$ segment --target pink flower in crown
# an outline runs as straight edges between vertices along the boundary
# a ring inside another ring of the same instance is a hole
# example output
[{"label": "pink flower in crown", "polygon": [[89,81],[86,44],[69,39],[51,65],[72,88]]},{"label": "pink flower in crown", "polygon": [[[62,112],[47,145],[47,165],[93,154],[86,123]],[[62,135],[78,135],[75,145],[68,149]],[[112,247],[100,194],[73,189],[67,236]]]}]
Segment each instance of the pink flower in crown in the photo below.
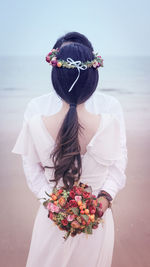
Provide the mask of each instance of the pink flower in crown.
[{"label": "pink flower in crown", "polygon": [[57,58],[55,57],[53,57],[51,61],[51,64],[54,66],[58,65],[57,64]]},{"label": "pink flower in crown", "polygon": [[46,60],[49,64],[50,62],[50,58],[48,54],[46,57]]},{"label": "pink flower in crown", "polygon": [[81,200],[83,198],[80,196],[75,196],[75,199],[77,202]]},{"label": "pink flower in crown", "polygon": [[46,57],[46,60],[49,64],[51,60],[50,61],[50,56],[52,53],[52,51],[50,51]]},{"label": "pink flower in crown", "polygon": [[67,218],[68,221],[73,221],[75,217],[75,215],[68,215]]}]

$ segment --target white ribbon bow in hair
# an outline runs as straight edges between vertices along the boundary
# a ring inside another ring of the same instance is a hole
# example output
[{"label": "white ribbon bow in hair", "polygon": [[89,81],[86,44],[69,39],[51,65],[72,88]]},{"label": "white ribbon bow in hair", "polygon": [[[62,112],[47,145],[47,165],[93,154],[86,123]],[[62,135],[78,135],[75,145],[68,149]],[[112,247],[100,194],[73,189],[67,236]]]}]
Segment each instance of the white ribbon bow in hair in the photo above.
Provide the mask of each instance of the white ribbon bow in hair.
[{"label": "white ribbon bow in hair", "polygon": [[86,64],[85,66],[81,61],[75,61],[71,58],[67,58],[67,63],[70,65],[72,65],[76,67],[78,71],[78,75],[76,79],[68,91],[69,92],[70,92],[75,84],[78,80],[80,75],[80,70],[86,70],[87,68]]}]

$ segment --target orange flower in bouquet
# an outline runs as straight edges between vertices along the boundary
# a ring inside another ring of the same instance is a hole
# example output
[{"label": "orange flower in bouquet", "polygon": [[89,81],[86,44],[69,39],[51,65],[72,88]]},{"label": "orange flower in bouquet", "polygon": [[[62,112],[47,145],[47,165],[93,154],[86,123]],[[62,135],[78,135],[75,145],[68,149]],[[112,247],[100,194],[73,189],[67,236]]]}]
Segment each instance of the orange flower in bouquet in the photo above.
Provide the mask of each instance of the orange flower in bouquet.
[{"label": "orange flower in bouquet", "polygon": [[80,183],[73,186],[71,190],[68,190],[63,187],[59,188],[54,188],[51,194],[46,193],[49,197],[49,199],[43,202],[44,207],[48,210],[48,218],[54,221],[54,223],[58,226],[60,230],[66,231],[64,238],[66,241],[70,234],[72,237],[76,235],[81,233],[92,234],[92,230],[97,228],[100,223],[103,223],[104,220],[102,218],[103,214],[102,209],[102,205],[95,195],[92,194],[92,188],[86,184]]}]

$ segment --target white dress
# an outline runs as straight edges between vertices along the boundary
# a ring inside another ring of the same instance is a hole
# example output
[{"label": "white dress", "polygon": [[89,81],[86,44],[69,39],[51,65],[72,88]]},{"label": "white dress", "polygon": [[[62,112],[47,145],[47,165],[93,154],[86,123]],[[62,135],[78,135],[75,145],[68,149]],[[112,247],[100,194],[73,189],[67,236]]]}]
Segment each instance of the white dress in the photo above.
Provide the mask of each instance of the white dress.
[{"label": "white dress", "polygon": [[[40,199],[40,206],[35,219],[26,267],[52,267],[50,266],[61,267],[111,267],[114,243],[114,223],[112,214],[112,210],[108,207],[103,216],[104,221],[103,228],[100,224],[97,229],[93,229],[93,234],[88,236],[82,233],[73,237],[69,236],[66,242],[63,238],[65,232],[60,230],[47,216],[47,211],[42,204],[44,200]],[[107,191],[114,199],[118,191],[122,189],[125,185],[126,177],[124,173],[127,161],[127,153],[125,139],[125,133],[121,126],[120,120],[113,114],[102,112],[95,112],[101,114],[101,123],[96,133],[87,146],[87,152],[82,157],[82,175],[80,181],[91,185],[93,190],[93,194],[97,195],[101,189]],[[22,155],[24,170],[28,185],[37,198],[46,197],[45,191],[51,192],[53,183],[48,180],[53,178],[53,171],[47,168],[44,170],[42,166],[51,166],[52,162],[49,158],[50,153],[55,143],[46,128],[42,120],[41,114],[47,114],[39,111],[39,114],[32,114],[28,120],[25,119],[22,128],[12,152]],[[59,185],[63,185],[60,180]],[[28,109],[24,115],[27,115]]]}]

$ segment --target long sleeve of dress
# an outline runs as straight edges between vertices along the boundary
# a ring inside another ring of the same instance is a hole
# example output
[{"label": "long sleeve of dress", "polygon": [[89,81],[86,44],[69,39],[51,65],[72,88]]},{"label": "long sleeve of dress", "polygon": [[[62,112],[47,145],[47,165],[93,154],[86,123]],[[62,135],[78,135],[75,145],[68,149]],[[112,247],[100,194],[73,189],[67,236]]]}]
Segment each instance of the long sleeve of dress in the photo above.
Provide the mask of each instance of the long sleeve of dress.
[{"label": "long sleeve of dress", "polygon": [[[28,122],[26,118],[23,122],[22,128],[20,132],[15,145],[12,150],[12,153],[20,154],[22,157],[23,168],[27,183],[27,184],[29,188],[34,194],[37,198],[43,198],[47,199],[48,197],[45,193],[45,192],[50,193],[52,188],[48,182],[45,175],[44,170],[41,164],[39,155],[34,144],[34,139],[33,141],[32,135],[30,131],[30,127]],[[39,200],[42,204],[45,200],[43,199]]]},{"label": "long sleeve of dress", "polygon": [[108,176],[104,184],[101,189],[109,193],[113,199],[114,199],[116,195],[121,189],[125,187],[126,181],[126,177],[125,170],[127,165],[128,159],[127,153],[126,138],[126,134],[124,117],[121,105],[117,99],[115,104],[111,106],[111,110],[115,116],[118,120],[120,125],[120,130],[121,136],[120,140],[121,152],[122,157],[118,160],[115,160],[113,164],[109,166],[109,169]]},{"label": "long sleeve of dress", "polygon": [[[50,185],[47,180],[45,176],[44,170],[42,167],[40,163],[32,163],[27,157],[22,155],[22,164],[27,184],[32,193],[38,198],[43,198],[48,199],[48,197],[45,193],[46,190],[47,194],[50,190]],[[38,106],[36,104],[32,99],[28,104],[26,109],[24,113],[24,122],[26,122],[33,116],[39,112]],[[43,199],[39,199],[40,203],[42,203],[46,200]]]},{"label": "long sleeve of dress", "polygon": [[[31,162],[26,156],[22,155],[22,160],[24,173],[26,178],[26,181],[29,188],[36,197],[38,199],[39,199],[40,203],[43,203],[46,199],[47,201],[48,197],[45,193],[45,191],[49,194],[51,190],[50,185],[47,181],[44,172],[44,170],[40,163],[31,163]],[[40,198],[43,198],[44,196],[45,200]]]}]

